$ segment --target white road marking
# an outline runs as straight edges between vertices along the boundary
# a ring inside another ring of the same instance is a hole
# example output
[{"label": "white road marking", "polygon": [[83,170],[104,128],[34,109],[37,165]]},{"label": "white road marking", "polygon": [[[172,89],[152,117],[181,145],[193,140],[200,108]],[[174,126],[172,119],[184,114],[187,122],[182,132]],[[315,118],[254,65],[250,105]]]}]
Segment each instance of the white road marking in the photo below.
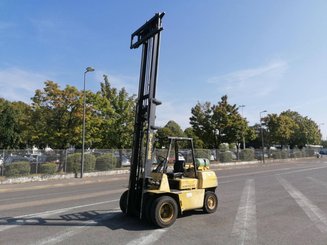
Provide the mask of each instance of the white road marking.
[{"label": "white road marking", "polygon": [[162,235],[167,231],[168,231],[167,227],[166,229],[159,229],[152,232],[150,234],[144,235],[136,239],[131,241],[132,242],[127,243],[127,245],[147,245],[152,244],[159,240]]},{"label": "white road marking", "polygon": [[256,207],[255,188],[254,179],[248,179],[242,193],[240,203],[236,217],[234,223],[231,236],[236,239],[238,244],[256,244],[257,237],[256,216]]},{"label": "white road marking", "polygon": [[290,171],[284,173],[276,174],[277,175],[283,175],[296,173],[301,172],[310,171],[314,170],[327,168],[327,166],[323,166],[321,167],[309,168],[301,169]]},{"label": "white road marking", "polygon": [[[288,170],[295,169],[292,167],[286,167],[288,168],[283,168],[266,170],[249,172],[243,173],[235,174],[220,176],[219,179],[230,178],[234,177],[247,176],[259,174],[261,174],[273,172],[287,171]],[[309,171],[319,169],[327,168],[326,164],[325,166],[315,167],[309,167],[311,168],[306,167],[302,167],[298,169],[290,171],[283,173],[278,173],[281,174],[288,174],[305,171]]]},{"label": "white road marking", "polygon": [[90,228],[90,226],[94,226],[98,225],[99,222],[112,218],[117,215],[117,211],[112,211],[101,217],[94,220],[90,220],[83,222],[83,224],[79,226],[68,229],[67,228],[64,232],[60,232],[52,236],[50,236],[39,241],[35,241],[30,245],[50,245],[57,244],[64,241],[69,238],[74,236]]},{"label": "white road marking", "polygon": [[[115,199],[115,200],[106,201],[94,203],[83,205],[76,206],[60,209],[55,210],[51,210],[43,212],[31,214],[29,214],[13,217],[11,219],[15,220],[14,224],[0,226],[0,232],[3,231],[20,226],[25,224],[25,219],[32,218],[45,218],[50,216],[53,215],[66,212],[72,210],[86,207],[93,206],[110,203],[119,201],[119,199]],[[2,218],[0,218],[0,224],[4,222],[5,220]]]},{"label": "white road marking", "polygon": [[325,213],[318,207],[314,204],[305,196],[298,190],[294,187],[287,181],[279,176],[276,176],[276,177],[280,183],[285,189],[293,198],[297,203],[303,210],[305,213],[316,226],[322,233],[327,233],[327,217]]}]

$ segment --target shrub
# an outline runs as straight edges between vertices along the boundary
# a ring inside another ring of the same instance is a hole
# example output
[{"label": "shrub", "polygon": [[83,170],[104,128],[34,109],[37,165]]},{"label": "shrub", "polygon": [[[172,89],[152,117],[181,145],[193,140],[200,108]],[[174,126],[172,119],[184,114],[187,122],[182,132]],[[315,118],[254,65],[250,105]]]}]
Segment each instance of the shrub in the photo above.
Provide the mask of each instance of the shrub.
[{"label": "shrub", "polygon": [[237,150],[237,146],[236,143],[230,143],[228,147],[229,147],[229,150],[233,151]]},{"label": "shrub", "polygon": [[229,151],[225,152],[220,152],[219,157],[220,162],[232,162],[232,153]]},{"label": "shrub", "polygon": [[101,171],[107,171],[107,170],[115,168],[117,165],[117,159],[113,154],[109,153],[102,155],[100,155],[96,160],[95,169]]},{"label": "shrub", "polygon": [[252,149],[245,149],[241,151],[240,156],[241,160],[246,161],[250,161],[254,160],[255,156],[254,158],[254,150]]},{"label": "shrub", "polygon": [[13,177],[22,176],[30,174],[30,168],[31,170],[30,163],[27,161],[23,161],[19,162],[15,162],[10,164],[6,166],[5,167],[5,176],[8,177]]},{"label": "shrub", "polygon": [[291,156],[289,157],[294,158],[301,158],[302,156],[302,152],[300,151],[295,151],[289,155]]},{"label": "shrub", "polygon": [[281,159],[287,159],[288,157],[288,152],[286,151],[281,151]]},{"label": "shrub", "polygon": [[207,149],[196,149],[194,155],[195,153],[195,158],[203,158],[210,159],[211,153],[211,151]]},{"label": "shrub", "polygon": [[275,159],[281,159],[282,157],[281,156],[281,152],[279,151],[274,151],[272,154],[272,158]]},{"label": "shrub", "polygon": [[227,143],[221,143],[219,146],[219,150],[222,151],[228,151],[229,149],[229,144]]},{"label": "shrub", "polygon": [[44,163],[40,165],[39,166],[39,173],[46,174],[54,174],[57,170],[57,164],[52,162],[48,162],[50,163]]},{"label": "shrub", "polygon": [[307,157],[311,157],[314,156],[315,153],[313,149],[306,149],[306,155]]},{"label": "shrub", "polygon": [[[81,153],[75,153],[67,156],[67,172],[72,172],[76,173],[80,171],[81,161]],[[89,172],[94,171],[95,167],[95,163],[96,159],[94,155],[90,154],[84,154],[84,172]]]}]

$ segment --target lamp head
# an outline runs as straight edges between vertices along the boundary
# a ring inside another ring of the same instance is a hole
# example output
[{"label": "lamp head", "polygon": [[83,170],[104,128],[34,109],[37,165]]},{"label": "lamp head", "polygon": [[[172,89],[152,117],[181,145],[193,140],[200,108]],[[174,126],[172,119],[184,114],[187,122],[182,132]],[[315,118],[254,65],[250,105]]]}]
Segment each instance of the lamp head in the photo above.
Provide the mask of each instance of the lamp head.
[{"label": "lamp head", "polygon": [[87,67],[85,73],[87,72],[91,72],[95,71],[95,69],[91,67]]}]

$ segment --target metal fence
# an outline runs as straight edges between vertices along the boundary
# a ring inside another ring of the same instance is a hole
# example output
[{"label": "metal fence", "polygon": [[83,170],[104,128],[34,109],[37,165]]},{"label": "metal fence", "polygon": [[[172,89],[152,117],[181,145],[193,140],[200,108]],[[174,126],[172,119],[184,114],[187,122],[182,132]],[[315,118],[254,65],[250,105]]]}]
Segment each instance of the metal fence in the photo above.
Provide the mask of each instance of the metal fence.
[{"label": "metal fence", "polygon": [[[15,162],[24,161],[29,162],[31,166],[30,171],[31,174],[38,174],[40,171],[40,165],[47,163],[55,163],[57,172],[67,173],[68,172],[72,172],[71,168],[67,167],[68,160],[72,154],[80,156],[82,150],[78,149],[50,150],[32,150],[28,149],[24,150],[4,150],[0,150],[0,174],[3,175],[5,167]],[[224,163],[224,162],[243,161],[262,160],[264,155],[264,159],[281,159],[294,158],[311,157],[317,154],[313,149],[307,149],[305,148],[301,150],[297,149],[289,150],[265,150],[264,152],[260,149],[218,150],[220,149],[195,149],[195,158],[206,158],[212,161]],[[132,149],[89,149],[85,151],[85,155],[93,155],[95,160],[102,156],[106,155],[106,159],[115,163],[115,166],[110,166],[113,168],[125,168],[130,166],[132,153]],[[157,162],[161,159],[167,157],[167,153],[167,149],[156,149],[154,153],[154,161]],[[190,162],[192,159],[191,151],[186,149],[180,149],[179,157],[184,158],[186,162]],[[167,158],[169,161],[173,161],[175,156],[173,154]],[[88,171],[97,171],[97,169],[93,167]]]}]

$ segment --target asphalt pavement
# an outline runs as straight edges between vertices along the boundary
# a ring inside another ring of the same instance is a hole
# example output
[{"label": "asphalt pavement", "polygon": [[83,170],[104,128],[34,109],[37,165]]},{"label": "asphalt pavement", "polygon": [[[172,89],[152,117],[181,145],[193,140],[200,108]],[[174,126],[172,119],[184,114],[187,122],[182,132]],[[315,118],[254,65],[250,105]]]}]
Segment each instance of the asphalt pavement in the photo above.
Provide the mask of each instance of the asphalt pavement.
[{"label": "asphalt pavement", "polygon": [[128,179],[128,174],[93,177],[78,179],[55,180],[20,184],[0,185],[0,244],[114,244],[144,244],[252,244],[327,244],[327,158],[319,159],[301,159],[290,162],[279,162],[215,169],[219,179],[219,185],[216,191],[219,199],[219,206],[217,212],[213,214],[203,214],[201,210],[184,213],[171,227],[164,229],[158,229],[141,221],[123,215],[119,209],[119,199],[122,192],[127,189]]}]

